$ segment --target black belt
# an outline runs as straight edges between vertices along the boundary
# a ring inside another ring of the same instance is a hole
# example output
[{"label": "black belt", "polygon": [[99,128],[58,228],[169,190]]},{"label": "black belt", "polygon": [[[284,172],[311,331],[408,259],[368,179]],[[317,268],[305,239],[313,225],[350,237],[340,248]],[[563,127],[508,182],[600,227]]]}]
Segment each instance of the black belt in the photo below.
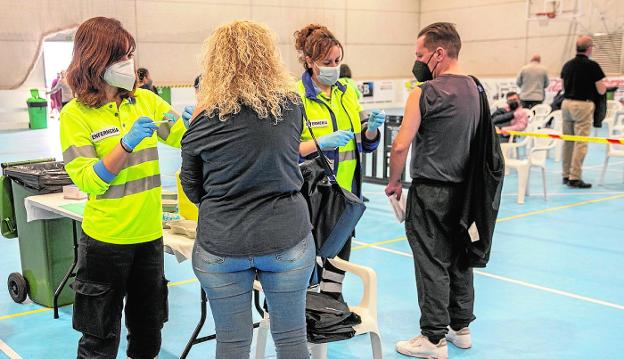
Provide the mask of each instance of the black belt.
[{"label": "black belt", "polygon": [[583,102],[593,102],[592,100],[588,99],[582,99],[568,98],[564,98],[564,100],[576,101]]}]

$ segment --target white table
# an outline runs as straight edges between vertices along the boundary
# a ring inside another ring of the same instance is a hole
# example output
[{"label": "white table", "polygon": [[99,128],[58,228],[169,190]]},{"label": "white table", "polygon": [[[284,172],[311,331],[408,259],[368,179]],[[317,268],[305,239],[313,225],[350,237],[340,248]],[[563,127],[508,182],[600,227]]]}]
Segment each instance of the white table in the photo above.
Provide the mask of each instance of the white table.
[{"label": "white table", "polygon": [[[77,222],[82,222],[82,216],[74,212],[61,207],[70,204],[86,203],[86,200],[80,200],[64,199],[62,193],[52,193],[27,197],[24,204],[26,209],[28,222],[42,219],[69,218]],[[194,240],[181,235],[172,233],[171,230],[163,229],[163,242],[165,247],[165,251],[176,256],[179,263],[191,258]]]},{"label": "white table", "polygon": [[[72,265],[55,291],[53,305],[55,319],[59,319],[58,308],[58,298],[70,277],[75,276],[74,271],[77,263],[78,235],[76,228],[78,222],[82,222],[82,215],[61,207],[70,204],[81,204],[86,202],[86,200],[73,200],[64,198],[62,193],[47,194],[32,196],[25,198],[24,204],[27,214],[27,222],[38,220],[62,218],[67,218],[72,219],[74,259]],[[179,263],[191,257],[194,240],[171,232],[170,230],[163,230],[163,238],[164,250],[169,253],[175,255]]]},{"label": "white table", "polygon": [[[78,234],[76,230],[76,222],[82,222],[82,215],[76,213],[68,210],[62,207],[68,204],[74,204],[85,203],[87,200],[78,200],[64,199],[62,193],[47,194],[27,197],[24,202],[27,214],[27,221],[30,222],[36,220],[62,218],[71,218],[73,223],[74,262],[55,292],[54,299],[54,319],[58,318],[58,308],[57,301],[61,291],[63,289],[70,277],[75,276],[74,271],[77,261]],[[168,253],[175,255],[179,263],[191,258],[194,240],[184,236],[172,233],[172,230],[163,229],[163,238],[164,250]],[[186,358],[192,346],[216,338],[215,334],[199,337],[199,333],[203,326],[207,317],[207,298],[205,292],[201,289],[201,316],[199,321],[181,356],[181,359]],[[265,316],[260,303],[259,290],[254,287],[254,305],[262,317]],[[254,327],[258,327],[260,323],[254,323]]]}]

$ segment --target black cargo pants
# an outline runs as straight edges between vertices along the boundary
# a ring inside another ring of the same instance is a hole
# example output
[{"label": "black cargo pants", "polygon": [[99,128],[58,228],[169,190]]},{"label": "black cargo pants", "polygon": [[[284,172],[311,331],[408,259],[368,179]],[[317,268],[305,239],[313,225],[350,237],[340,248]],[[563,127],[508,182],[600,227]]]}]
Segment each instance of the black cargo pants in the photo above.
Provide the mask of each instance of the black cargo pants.
[{"label": "black cargo pants", "polygon": [[83,234],[79,244],[76,281],[71,285],[76,293],[73,314],[73,328],[84,334],[79,342],[77,358],[116,359],[121,333],[121,319],[125,301],[125,320],[128,331],[128,341],[127,356],[133,359],[152,359],[158,355],[161,343],[161,329],[168,316],[167,303],[167,282],[164,276],[163,242],[161,238],[147,243],[120,245],[101,242]]},{"label": "black cargo pants", "polygon": [[459,232],[459,220],[464,192],[462,185],[433,182],[425,182],[413,181],[408,193],[405,227],[408,240],[413,253],[419,306],[421,311],[420,325],[422,334],[435,343],[445,336],[449,325],[457,330],[467,326],[475,319],[473,313],[474,299],[473,276],[472,268],[465,267],[462,262],[463,247]]}]

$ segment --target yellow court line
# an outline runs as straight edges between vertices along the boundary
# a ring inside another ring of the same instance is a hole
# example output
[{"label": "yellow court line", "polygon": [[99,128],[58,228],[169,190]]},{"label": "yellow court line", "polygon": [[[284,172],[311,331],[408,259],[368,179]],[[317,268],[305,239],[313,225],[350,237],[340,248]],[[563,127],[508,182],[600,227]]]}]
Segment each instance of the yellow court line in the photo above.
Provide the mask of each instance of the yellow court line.
[{"label": "yellow court line", "polygon": [[[0,316],[0,321],[30,315],[49,311],[53,309],[51,308],[42,308],[40,309],[39,309],[28,311],[12,314],[10,315]],[[191,278],[193,279],[189,279],[180,281],[172,282],[168,284],[168,287],[172,287],[196,282],[199,280],[196,278]]]},{"label": "yellow court line", "polygon": [[42,308],[40,309],[39,309],[28,311],[13,314],[2,316],[0,316],[0,321],[28,315],[35,314],[52,310],[51,308]]},{"label": "yellow court line", "polygon": [[[524,213],[512,216],[505,217],[497,219],[497,223],[504,222],[527,217],[541,214],[560,210],[570,208],[601,202],[606,201],[624,198],[624,194],[617,195],[596,199],[583,201],[561,206],[543,209]],[[403,236],[394,239],[365,244],[354,247],[352,247],[352,250],[357,250],[370,247],[399,242],[406,240],[407,238]]]},{"label": "yellow court line", "polygon": [[198,282],[198,279],[196,278],[193,278],[189,279],[180,281],[172,282],[168,283],[168,287],[172,287],[182,285],[191,283]]},{"label": "yellow court line", "polygon": [[381,245],[394,243],[406,240],[407,238],[403,236],[394,239],[366,244],[361,245],[353,247],[352,246],[352,250],[357,250],[369,247]]},{"label": "yellow court line", "polygon": [[624,194],[617,195],[596,199],[583,201],[561,206],[557,207],[548,208],[529,212],[512,216],[500,218],[497,221],[497,223],[502,222],[518,219],[541,214],[560,210],[570,208],[601,202],[618,199],[624,198]]}]

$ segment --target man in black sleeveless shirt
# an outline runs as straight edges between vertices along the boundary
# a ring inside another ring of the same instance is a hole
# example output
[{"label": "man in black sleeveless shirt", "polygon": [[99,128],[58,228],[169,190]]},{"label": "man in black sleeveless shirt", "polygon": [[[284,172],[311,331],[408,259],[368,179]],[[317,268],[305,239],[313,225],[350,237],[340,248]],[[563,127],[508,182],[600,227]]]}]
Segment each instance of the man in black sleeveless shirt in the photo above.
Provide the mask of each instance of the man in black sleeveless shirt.
[{"label": "man in black sleeveless shirt", "polygon": [[426,27],[419,33],[416,45],[416,61],[413,71],[418,81],[425,83],[413,91],[408,98],[400,131],[393,145],[390,163],[390,181],[386,189],[386,195],[400,198],[402,190],[400,180],[410,146],[412,150],[410,173],[413,181],[408,193],[406,219],[406,234],[414,256],[418,300],[421,312],[420,326],[422,335],[397,343],[396,350],[402,354],[414,357],[443,359],[448,357],[447,340],[463,350],[472,346],[468,325],[475,318],[473,314],[474,294],[472,269],[460,264],[462,248],[459,244],[459,222],[464,195],[464,184],[467,172],[471,143],[475,135],[480,116],[480,105],[479,94],[474,80],[463,73],[458,63],[458,55],[462,43],[454,25],[447,23],[435,23]]}]

